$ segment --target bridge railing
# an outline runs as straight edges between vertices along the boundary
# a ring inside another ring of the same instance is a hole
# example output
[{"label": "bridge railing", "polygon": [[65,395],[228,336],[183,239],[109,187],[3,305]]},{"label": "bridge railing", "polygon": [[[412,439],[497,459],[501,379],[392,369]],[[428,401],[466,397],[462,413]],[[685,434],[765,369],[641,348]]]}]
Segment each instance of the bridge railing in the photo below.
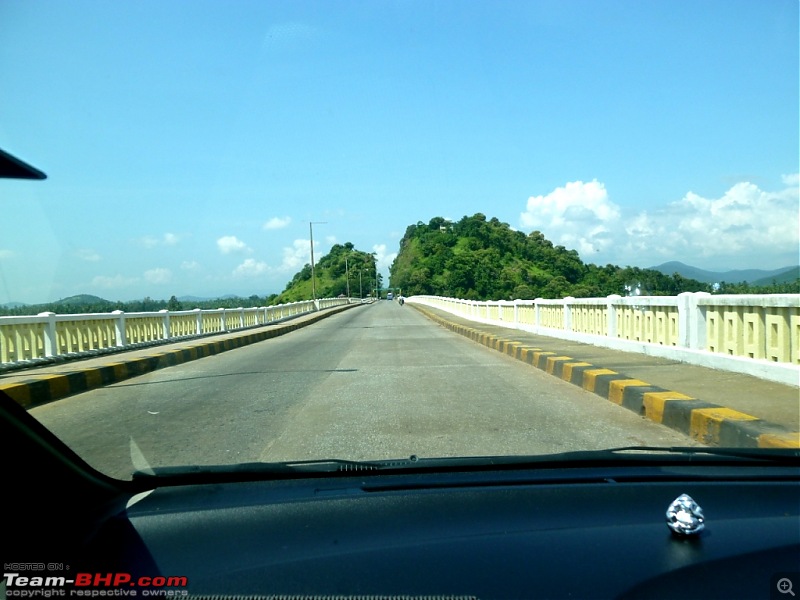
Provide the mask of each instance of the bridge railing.
[{"label": "bridge railing", "polygon": [[474,321],[528,331],[532,333],[669,358],[709,367],[737,371],[795,386],[800,385],[800,294],[750,295],[714,295],[698,292],[669,297],[651,296],[584,298],[545,299],[483,302],[433,296],[411,296],[406,301],[438,308]]},{"label": "bridge railing", "polygon": [[60,356],[78,355],[114,349],[119,349],[206,335],[222,333],[266,324],[313,311],[350,303],[349,298],[327,298],[314,301],[303,301],[267,307],[201,310],[142,312],[129,312],[115,311],[111,313],[69,314],[41,313],[35,316],[0,316],[0,366],[24,364]]}]

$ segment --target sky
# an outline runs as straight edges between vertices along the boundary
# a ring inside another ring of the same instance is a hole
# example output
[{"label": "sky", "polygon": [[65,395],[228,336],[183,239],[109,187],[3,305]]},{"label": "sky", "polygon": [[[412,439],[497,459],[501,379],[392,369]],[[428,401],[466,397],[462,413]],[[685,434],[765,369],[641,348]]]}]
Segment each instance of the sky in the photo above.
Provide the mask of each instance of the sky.
[{"label": "sky", "polygon": [[46,181],[0,180],[0,302],[46,302],[84,292],[112,300],[278,293],[309,259],[312,221],[316,261],[336,243],[352,242],[359,251],[375,252],[385,278],[407,226],[439,216],[454,220],[481,212],[526,233],[538,230],[554,243],[576,250],[586,263],[648,267],[675,260],[710,270],[784,267],[799,263],[800,31],[797,0],[423,0],[288,0],[102,0],[0,0],[0,147],[47,173]]}]

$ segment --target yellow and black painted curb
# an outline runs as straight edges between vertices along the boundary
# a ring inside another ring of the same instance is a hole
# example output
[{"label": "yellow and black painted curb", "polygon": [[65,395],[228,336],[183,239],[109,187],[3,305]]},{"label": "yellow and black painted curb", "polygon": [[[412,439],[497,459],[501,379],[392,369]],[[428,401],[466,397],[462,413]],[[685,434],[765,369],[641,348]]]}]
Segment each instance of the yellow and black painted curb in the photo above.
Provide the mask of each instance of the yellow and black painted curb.
[{"label": "yellow and black painted curb", "polygon": [[317,322],[334,314],[362,304],[349,304],[319,312],[301,321],[290,321],[264,327],[220,340],[206,341],[195,339],[188,341],[181,347],[163,351],[153,348],[153,354],[125,360],[124,353],[116,356],[119,360],[109,357],[109,362],[101,366],[80,369],[76,364],[76,370],[63,373],[33,376],[29,379],[6,384],[0,383],[0,390],[26,409],[118,382],[157,370],[228,351],[283,335]]},{"label": "yellow and black painted curb", "polygon": [[776,448],[800,448],[800,433],[741,412],[685,395],[677,391],[667,390],[632,377],[551,351],[547,351],[447,320],[417,304],[410,305],[435,322],[478,343],[501,352],[631,410],[655,422],[663,424],[684,434],[699,442],[710,446]]}]

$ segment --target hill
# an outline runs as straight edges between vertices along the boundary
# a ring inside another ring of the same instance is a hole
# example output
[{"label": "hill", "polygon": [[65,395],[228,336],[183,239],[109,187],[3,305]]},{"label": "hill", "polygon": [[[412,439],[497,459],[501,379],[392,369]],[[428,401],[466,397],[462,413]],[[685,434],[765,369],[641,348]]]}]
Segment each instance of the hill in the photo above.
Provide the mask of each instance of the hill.
[{"label": "hill", "polygon": [[0,305],[0,309],[15,309],[24,308],[28,304],[19,302],[15,302],[11,301],[13,302],[9,302],[1,304]]},{"label": "hill", "polygon": [[774,281],[778,283],[793,282],[800,277],[800,266],[787,267],[771,270],[754,269],[742,270],[733,270],[721,272],[710,271],[691,266],[677,261],[672,261],[650,268],[668,275],[678,273],[684,277],[691,278],[706,283],[718,283],[722,282],[735,283],[745,282],[756,286],[769,285]]},{"label": "hill", "polygon": [[800,281],[800,266],[786,268],[785,270],[780,270],[764,277],[750,282],[755,286],[768,286],[774,283],[780,284],[795,283]]},{"label": "hill", "polygon": [[105,304],[112,305],[115,303],[97,296],[88,294],[80,294],[58,300],[55,304],[64,306],[105,305]]},{"label": "hill", "polygon": [[[356,250],[351,242],[342,245],[337,244],[314,265],[316,298],[329,298],[347,294],[348,285],[347,274],[349,273],[350,297],[358,297],[362,293],[367,297],[375,287],[375,258],[372,254]],[[306,264],[290,281],[283,292],[272,299],[272,304],[277,304],[312,299],[312,270],[310,264]],[[379,277],[378,286],[382,285]]]},{"label": "hill", "polygon": [[599,297],[611,294],[626,295],[626,286],[639,287],[645,293],[655,295],[673,295],[685,291],[705,291],[709,287],[701,282],[678,275],[666,275],[656,270],[608,265],[604,267],[583,263],[576,251],[554,245],[536,230],[527,236],[494,218],[487,220],[484,214],[479,213],[454,223],[437,216],[427,224],[420,222],[409,226],[400,242],[399,252],[390,269],[391,286],[401,288],[403,295],[431,294],[480,300],[580,297]]}]

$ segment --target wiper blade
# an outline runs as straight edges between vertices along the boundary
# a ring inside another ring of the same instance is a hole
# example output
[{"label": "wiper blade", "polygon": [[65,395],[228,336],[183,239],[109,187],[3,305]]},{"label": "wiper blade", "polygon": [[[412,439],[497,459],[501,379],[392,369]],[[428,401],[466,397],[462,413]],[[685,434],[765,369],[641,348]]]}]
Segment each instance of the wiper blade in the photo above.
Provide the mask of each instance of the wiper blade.
[{"label": "wiper blade", "polygon": [[144,488],[201,483],[324,477],[333,475],[376,474],[380,472],[407,473],[431,471],[462,472],[471,471],[510,470],[526,468],[567,468],[609,466],[635,466],[673,464],[764,464],[800,466],[800,450],[792,449],[629,446],[593,451],[579,451],[545,455],[516,455],[419,458],[413,455],[408,458],[368,461],[330,459],[264,463],[256,462],[226,465],[154,467],[148,472],[135,472],[132,479]]},{"label": "wiper blade", "polygon": [[747,459],[783,463],[798,463],[800,459],[800,449],[783,449],[720,447],[668,447],[646,446],[628,446],[610,449],[605,451],[613,455],[626,454],[657,454],[680,455],[699,458],[718,457],[727,457],[739,459]]},{"label": "wiper blade", "polygon": [[398,465],[408,463],[417,458],[382,461],[358,461],[339,459],[329,459],[277,462],[254,462],[225,465],[198,465],[155,467],[146,472],[138,471],[133,473],[133,481],[148,481],[157,480],[161,483],[168,482],[187,483],[191,480],[203,480],[212,479],[216,481],[228,479],[261,479],[267,476],[283,476],[317,474],[321,475],[342,472],[360,472],[394,468]]}]

